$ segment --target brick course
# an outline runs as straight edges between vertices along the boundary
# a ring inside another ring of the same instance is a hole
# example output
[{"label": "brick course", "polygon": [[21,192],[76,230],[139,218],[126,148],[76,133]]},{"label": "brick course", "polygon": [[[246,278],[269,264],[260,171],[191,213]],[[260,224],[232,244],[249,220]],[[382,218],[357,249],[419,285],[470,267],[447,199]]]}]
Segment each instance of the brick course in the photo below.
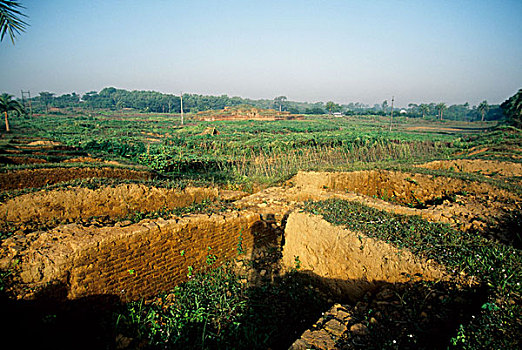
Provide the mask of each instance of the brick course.
[{"label": "brick course", "polygon": [[[169,219],[145,220],[139,223],[125,227],[83,227],[76,224],[67,225],[42,233],[31,245],[20,254],[21,260],[19,274],[23,282],[19,287],[30,287],[34,292],[45,293],[48,284],[62,284],[67,290],[69,300],[94,295],[117,295],[124,300],[134,300],[153,296],[187,280],[189,265],[195,273],[207,267],[206,260],[209,253],[217,256],[217,264],[236,256],[241,234],[243,251],[247,254],[253,250],[255,244],[263,241],[263,237],[274,234],[267,225],[260,224],[262,219],[259,214],[247,211],[239,213],[234,212],[221,215],[193,215],[178,219]],[[20,296],[26,298],[36,295],[33,293]]]}]

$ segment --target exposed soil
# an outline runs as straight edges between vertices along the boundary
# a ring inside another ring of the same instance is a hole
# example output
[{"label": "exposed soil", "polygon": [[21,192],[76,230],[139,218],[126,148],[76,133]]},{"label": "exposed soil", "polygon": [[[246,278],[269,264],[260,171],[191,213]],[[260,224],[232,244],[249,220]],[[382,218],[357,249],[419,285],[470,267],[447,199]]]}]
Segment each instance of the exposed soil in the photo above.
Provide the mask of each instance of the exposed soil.
[{"label": "exposed soil", "polygon": [[515,176],[522,176],[522,163],[505,162],[490,160],[473,159],[475,160],[462,159],[464,160],[446,160],[429,162],[418,166],[419,167],[435,170],[450,170],[455,172],[476,173],[491,176],[499,176],[503,177],[508,176],[510,177]]},{"label": "exposed soil", "polygon": [[61,143],[56,141],[44,140],[38,140],[40,141],[35,141],[27,143],[26,145],[29,146],[60,146],[63,144]]},{"label": "exposed soil", "polygon": [[314,172],[301,172],[281,187],[268,188],[236,202],[238,208],[254,208],[262,213],[272,213],[280,222],[284,215],[305,200],[324,200],[330,198],[337,198],[353,201],[357,201],[374,208],[404,215],[417,215],[431,221],[447,223],[461,230],[488,231],[488,235],[505,241],[509,241],[505,233],[493,233],[487,228],[496,227],[499,222],[514,215],[522,210],[522,199],[515,193],[484,183],[460,180],[448,177],[385,171],[359,171],[340,173]]},{"label": "exposed soil", "polygon": [[106,178],[125,179],[144,180],[151,179],[155,176],[147,171],[139,171],[120,168],[86,168],[62,168],[32,169],[18,170],[0,173],[0,191],[28,188],[40,188],[45,186],[78,179],[97,178]]},{"label": "exposed soil", "polygon": [[311,272],[318,277],[323,278],[330,289],[339,297],[347,297],[352,300],[357,300],[367,291],[385,283],[408,282],[414,276],[419,276],[423,280],[441,280],[448,279],[449,275],[441,265],[417,257],[407,250],[401,250],[389,244],[343,228],[334,226],[320,217],[298,212],[294,212],[288,217],[285,232],[282,263],[288,269],[295,267],[297,256],[299,261],[300,269]]},{"label": "exposed soil", "polygon": [[29,157],[19,156],[0,156],[0,164],[20,165],[27,164],[37,164],[48,163],[45,159]]},{"label": "exposed soil", "polygon": [[103,187],[98,189],[78,188],[36,192],[15,197],[0,205],[0,219],[12,225],[23,226],[54,221],[59,222],[74,221],[84,218],[99,216],[107,216],[111,218],[122,217],[136,212],[145,213],[165,209],[170,209],[188,206],[194,203],[199,203],[206,199],[214,200],[220,197],[227,199],[231,196],[227,193],[220,194],[216,188],[186,188],[182,190],[159,188],[135,184],[127,184],[114,187]]}]

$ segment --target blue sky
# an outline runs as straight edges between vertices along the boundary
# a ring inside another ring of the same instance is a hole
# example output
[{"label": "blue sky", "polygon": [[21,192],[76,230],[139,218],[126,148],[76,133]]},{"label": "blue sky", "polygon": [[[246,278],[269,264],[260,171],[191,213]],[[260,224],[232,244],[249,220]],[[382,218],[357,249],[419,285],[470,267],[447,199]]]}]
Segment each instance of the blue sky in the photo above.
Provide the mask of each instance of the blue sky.
[{"label": "blue sky", "polygon": [[0,45],[0,91],[20,96],[20,89],[29,90],[33,96],[43,90],[58,94],[76,92],[81,94],[109,86],[134,90],[153,90],[169,93],[225,94],[258,99],[285,95],[290,100],[315,102],[332,100],[338,103],[361,102],[374,105],[394,96],[398,106],[414,102],[478,103],[484,99],[499,104],[522,87],[522,1],[421,1],[306,1],[243,1],[89,0],[22,0],[30,27],[17,40],[15,46],[5,39]]}]

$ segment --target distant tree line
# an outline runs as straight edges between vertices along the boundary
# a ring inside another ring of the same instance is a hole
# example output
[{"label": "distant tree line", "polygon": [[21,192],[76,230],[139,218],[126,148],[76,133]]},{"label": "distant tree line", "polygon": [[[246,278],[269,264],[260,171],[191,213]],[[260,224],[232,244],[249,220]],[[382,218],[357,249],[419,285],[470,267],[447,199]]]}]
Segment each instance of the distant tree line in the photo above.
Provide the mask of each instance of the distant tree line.
[{"label": "distant tree line", "polygon": [[[167,113],[180,113],[180,95],[166,94],[154,91],[131,91],[109,87],[98,92],[90,91],[81,96],[75,93],[65,94],[57,96],[53,93],[45,91],[30,99],[35,113],[60,113],[52,109],[77,108],[118,110],[131,109],[142,112]],[[229,106],[249,105],[259,108],[271,108],[281,111],[289,111],[290,113],[325,114],[324,103],[320,102],[316,103],[298,102],[287,101],[286,96],[280,96],[272,100],[265,99],[255,100],[238,97],[230,97],[226,95],[217,96],[193,94],[183,94],[183,112],[196,112],[210,110],[219,110]]]},{"label": "distant tree line", "polygon": [[517,93],[502,103],[501,107],[504,111],[508,119],[508,122],[518,128],[522,128],[522,89],[519,89]]},{"label": "distant tree line", "polygon": [[[58,96],[49,92],[40,92],[38,96],[31,98],[34,113],[61,113],[55,109],[70,109],[79,108],[83,109],[132,110],[142,112],[165,113],[180,113],[180,96],[152,91],[131,91],[109,87],[98,92],[90,91],[81,96],[75,93],[65,94]],[[372,106],[358,102],[346,104],[337,104],[332,101],[311,103],[307,102],[289,101],[286,96],[277,96],[273,100],[265,99],[254,100],[238,97],[230,97],[226,95],[216,96],[193,94],[183,94],[183,112],[196,112],[210,110],[219,110],[229,106],[249,105],[259,108],[272,108],[278,111],[287,111],[294,114],[305,114],[316,115],[340,113],[346,115],[362,115],[366,114],[387,115],[391,114],[391,107],[387,100]],[[438,103],[410,103],[407,108],[394,107],[394,113],[413,118],[427,118],[447,120],[478,121],[499,120],[505,118],[505,110],[499,105],[489,105],[486,100],[475,106],[470,106],[469,103],[448,105],[442,102]]]}]

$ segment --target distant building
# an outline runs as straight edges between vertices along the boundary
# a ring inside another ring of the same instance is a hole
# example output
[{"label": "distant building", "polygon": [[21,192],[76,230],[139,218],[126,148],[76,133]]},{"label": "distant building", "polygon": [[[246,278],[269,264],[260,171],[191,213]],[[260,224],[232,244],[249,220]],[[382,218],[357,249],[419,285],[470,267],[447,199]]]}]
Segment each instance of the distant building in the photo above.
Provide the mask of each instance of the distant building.
[{"label": "distant building", "polygon": [[405,111],[407,110],[401,109],[399,113],[402,114],[406,114],[409,112]]},{"label": "distant building", "polygon": [[336,112],[332,114],[334,115],[333,116],[337,117],[341,117],[344,115],[340,112]]}]

